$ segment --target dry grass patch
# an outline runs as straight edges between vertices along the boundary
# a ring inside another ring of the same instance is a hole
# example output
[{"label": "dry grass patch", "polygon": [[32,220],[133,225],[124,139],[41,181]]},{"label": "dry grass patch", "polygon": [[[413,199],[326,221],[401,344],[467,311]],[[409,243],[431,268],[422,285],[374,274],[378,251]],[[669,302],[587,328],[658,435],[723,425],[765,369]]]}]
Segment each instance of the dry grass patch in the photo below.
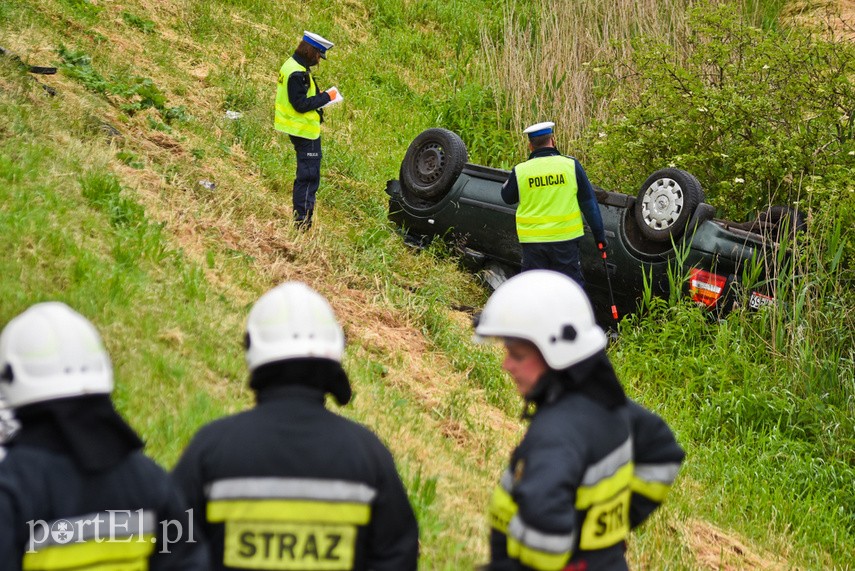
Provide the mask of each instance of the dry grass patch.
[{"label": "dry grass patch", "polygon": [[797,0],[786,5],[782,11],[782,19],[796,25],[811,28],[832,39],[847,41],[855,41],[855,0]]},{"label": "dry grass patch", "polygon": [[708,522],[697,519],[690,519],[678,528],[683,540],[693,551],[700,569],[707,569],[719,571],[782,571],[795,569],[792,565],[772,553],[759,551],[748,546],[741,540],[733,534],[727,533]]}]

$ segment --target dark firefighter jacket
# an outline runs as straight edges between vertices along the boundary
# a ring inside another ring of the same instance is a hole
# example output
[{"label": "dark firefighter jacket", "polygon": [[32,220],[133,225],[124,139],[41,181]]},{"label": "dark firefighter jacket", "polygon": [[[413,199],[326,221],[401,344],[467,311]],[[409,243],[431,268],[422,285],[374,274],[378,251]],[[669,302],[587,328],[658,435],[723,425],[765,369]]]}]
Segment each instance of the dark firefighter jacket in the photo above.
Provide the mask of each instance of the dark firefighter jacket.
[{"label": "dark firefighter jacket", "polygon": [[[107,396],[81,398],[82,403],[67,402],[42,406],[34,422],[21,410],[22,429],[7,447],[0,449],[0,569],[8,571],[97,569],[101,571],[152,570],[203,571],[208,569],[206,549],[193,534],[187,505],[167,473],[139,450],[141,443],[113,410]],[[84,426],[74,426],[82,415]]]},{"label": "dark firefighter jacket", "polygon": [[254,409],[213,422],[199,431],[178,463],[173,474],[195,508],[194,514],[209,540],[213,569],[299,569],[407,571],[416,569],[418,557],[418,532],[415,517],[389,451],[370,430],[325,409],[323,391],[300,385],[269,386],[258,392],[258,404]]},{"label": "dark firefighter jacket", "polygon": [[493,495],[490,511],[491,539],[491,570],[538,570],[609,571],[626,570],[625,541],[630,530],[641,523],[663,500],[676,475],[684,455],[668,427],[659,417],[628,399],[622,404],[608,408],[591,395],[576,391],[561,391],[539,403],[526,435],[513,454],[509,465]]}]

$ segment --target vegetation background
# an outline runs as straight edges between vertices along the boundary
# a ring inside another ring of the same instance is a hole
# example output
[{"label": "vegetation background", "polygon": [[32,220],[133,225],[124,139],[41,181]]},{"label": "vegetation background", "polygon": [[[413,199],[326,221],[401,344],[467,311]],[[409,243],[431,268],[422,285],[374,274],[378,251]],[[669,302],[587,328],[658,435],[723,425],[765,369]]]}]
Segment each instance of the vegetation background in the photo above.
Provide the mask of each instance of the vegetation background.
[{"label": "vegetation background", "polygon": [[[547,118],[561,125],[560,147],[581,158],[596,185],[633,194],[649,172],[670,164],[695,172],[720,215],[742,220],[769,203],[797,206],[809,215],[810,232],[793,243],[797,263],[780,271],[779,306],[756,313],[737,312],[714,324],[684,299],[652,300],[624,323],[610,353],[630,395],[668,419],[689,456],[668,505],[631,538],[629,558],[638,569],[855,569],[855,298],[853,294],[854,124],[852,3],[719,2],[624,2],[537,0],[349,0],[334,2],[279,0],[5,0],[0,5],[0,46],[20,57],[0,59],[0,325],[39,300],[62,299],[97,323],[115,363],[118,407],[148,443],[147,451],[168,469],[200,424],[252,405],[240,344],[247,309],[262,292],[287,278],[305,281],[329,297],[349,336],[346,364],[356,391],[355,403],[339,412],[371,426],[392,448],[420,521],[423,569],[467,569],[486,559],[485,504],[507,457],[523,431],[516,394],[501,372],[498,349],[472,345],[469,315],[489,294],[439,243],[420,253],[406,248],[386,220],[385,180],[395,177],[408,144],[423,129],[440,125],[462,135],[473,162],[507,168],[525,156],[521,128]],[[316,227],[306,234],[290,227],[290,187],[295,164],[289,143],[271,129],[276,71],[306,28],[337,43],[316,74],[322,87],[339,85],[346,102],[329,110],[323,132],[325,153]],[[30,75],[26,65],[58,65],[56,76]]]}]

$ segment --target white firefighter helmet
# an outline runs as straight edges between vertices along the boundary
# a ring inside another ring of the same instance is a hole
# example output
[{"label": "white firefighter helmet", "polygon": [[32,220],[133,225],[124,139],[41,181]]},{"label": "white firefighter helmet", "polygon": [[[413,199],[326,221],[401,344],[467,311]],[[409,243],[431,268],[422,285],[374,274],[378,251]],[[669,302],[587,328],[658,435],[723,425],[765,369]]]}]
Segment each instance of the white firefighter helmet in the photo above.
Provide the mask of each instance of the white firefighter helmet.
[{"label": "white firefighter helmet", "polygon": [[289,359],[308,358],[320,358],[341,362],[345,344],[344,335],[331,307],[325,298],[302,282],[285,282],[266,293],[253,305],[248,318],[246,359],[250,372],[265,364]]},{"label": "white firefighter helmet", "polygon": [[33,403],[88,394],[110,394],[113,388],[113,374],[111,362],[96,328],[84,317],[61,302],[43,302],[32,306],[9,322],[0,335],[0,394],[12,408]]},{"label": "white firefighter helmet", "polygon": [[488,300],[478,320],[475,331],[476,342],[490,337],[523,339],[530,341],[538,348],[547,364],[554,370],[565,369],[593,355],[607,346],[607,339],[602,329],[596,324],[591,304],[584,290],[572,279],[562,274],[547,270],[531,270],[516,275],[498,287]]}]

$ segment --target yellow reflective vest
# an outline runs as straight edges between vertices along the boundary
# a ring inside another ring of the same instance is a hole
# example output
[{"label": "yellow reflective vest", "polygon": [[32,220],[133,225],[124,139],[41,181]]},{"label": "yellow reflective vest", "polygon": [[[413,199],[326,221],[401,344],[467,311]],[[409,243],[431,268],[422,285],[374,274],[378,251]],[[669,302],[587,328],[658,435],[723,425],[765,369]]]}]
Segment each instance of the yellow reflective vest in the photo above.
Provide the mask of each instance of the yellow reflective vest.
[{"label": "yellow reflective vest", "polygon": [[582,214],[578,203],[575,159],[559,155],[533,158],[518,165],[514,168],[519,191],[519,204],[516,211],[516,223],[518,236],[520,243],[535,243],[565,241],[581,237],[584,233]]},{"label": "yellow reflective vest", "polygon": [[318,91],[315,82],[308,69],[291,57],[281,66],[278,77],[275,109],[274,128],[287,134],[313,140],[320,138],[320,115],[316,109],[303,113],[298,112],[291,103],[288,96],[288,79],[292,73],[297,72],[309,73],[309,85],[307,93],[307,98],[316,95]]}]

